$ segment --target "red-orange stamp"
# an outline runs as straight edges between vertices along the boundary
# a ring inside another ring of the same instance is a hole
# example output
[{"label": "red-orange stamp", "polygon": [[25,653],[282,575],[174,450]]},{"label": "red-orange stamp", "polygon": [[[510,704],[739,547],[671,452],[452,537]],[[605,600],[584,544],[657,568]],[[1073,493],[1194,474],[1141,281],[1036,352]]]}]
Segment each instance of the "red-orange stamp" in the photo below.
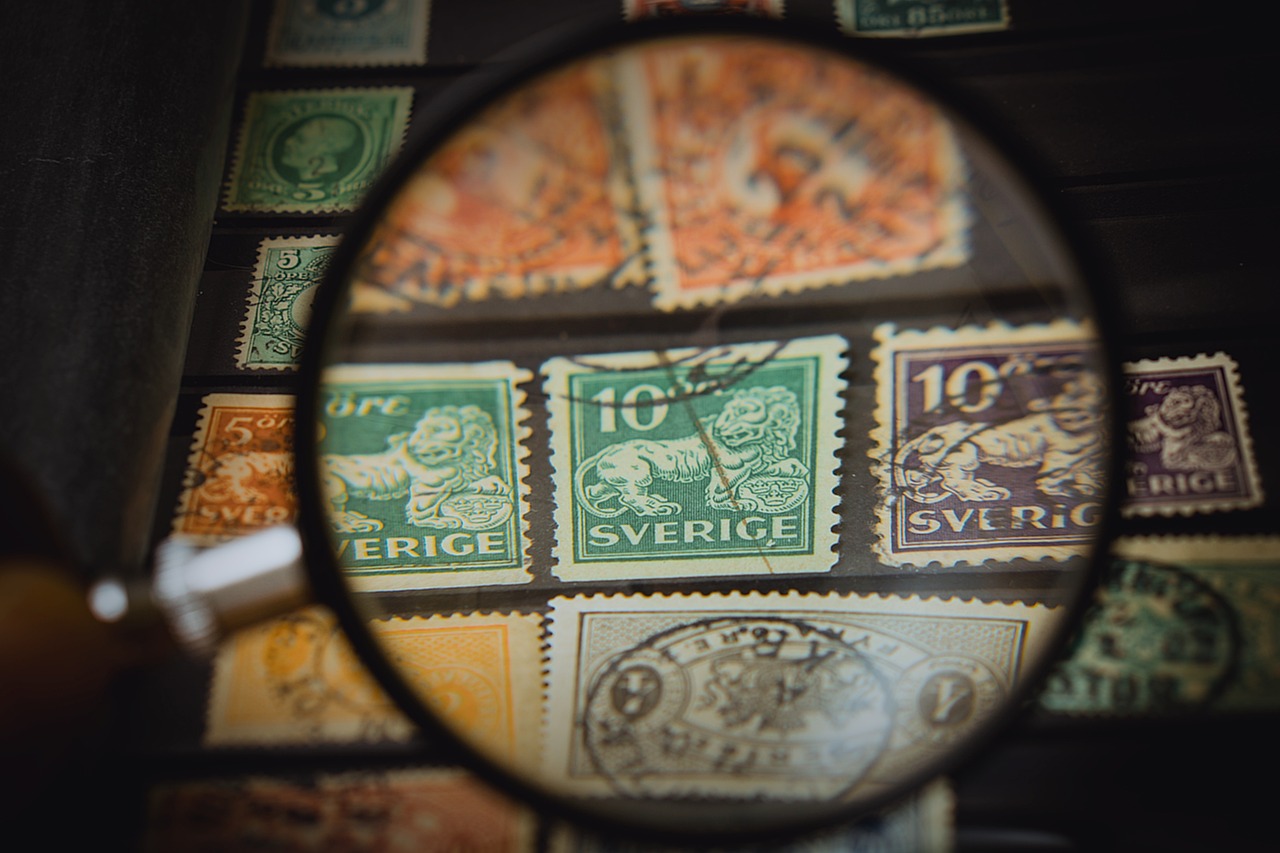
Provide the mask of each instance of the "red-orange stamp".
[{"label": "red-orange stamp", "polygon": [[893,78],[850,61],[780,43],[728,40],[660,43],[628,57],[618,74],[622,107],[652,265],[655,306],[664,310],[733,301],[752,294],[771,295],[962,264],[968,259],[965,171],[951,125],[937,109]]},{"label": "red-orange stamp", "polygon": [[293,520],[297,506],[293,469],[294,400],[291,395],[219,394],[205,395],[186,471],[186,479],[173,524],[173,532],[205,545]]},{"label": "red-orange stamp", "polygon": [[610,133],[611,82],[600,59],[550,74],[490,107],[436,152],[394,201],[367,245],[357,269],[353,300],[356,310],[381,311],[407,310],[416,302],[442,306],[497,297],[517,298],[607,283],[618,286],[639,280],[638,229],[628,216],[632,194]]}]

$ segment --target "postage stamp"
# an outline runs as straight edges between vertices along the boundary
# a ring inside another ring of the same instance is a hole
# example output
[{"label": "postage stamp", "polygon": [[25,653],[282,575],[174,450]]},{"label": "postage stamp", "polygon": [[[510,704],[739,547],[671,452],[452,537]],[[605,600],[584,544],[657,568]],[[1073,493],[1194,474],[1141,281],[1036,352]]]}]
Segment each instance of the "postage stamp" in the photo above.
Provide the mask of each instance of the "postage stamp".
[{"label": "postage stamp", "polygon": [[1261,505],[1264,495],[1254,456],[1243,392],[1236,362],[1223,352],[1191,357],[1148,359],[1124,364],[1128,421],[1127,435],[1129,455],[1124,513],[1131,516],[1175,515],[1249,508]]},{"label": "postage stamp", "polygon": [[339,774],[320,774],[288,779],[258,776],[161,782],[151,788],[143,849],[150,851],[191,851],[195,853],[237,850],[311,851],[351,849],[354,842],[363,851],[485,851],[489,853],[533,853],[536,827],[532,814],[503,798],[468,773],[453,767],[405,770],[377,770]]},{"label": "postage stamp", "polygon": [[527,582],[527,466],[525,393],[516,386],[533,376],[508,361],[465,364],[403,365],[339,365],[324,371],[320,478],[336,553],[349,582],[358,590],[429,589]]},{"label": "postage stamp", "polygon": [[215,544],[236,536],[293,521],[297,508],[293,452],[295,417],[292,395],[236,394],[216,393],[205,395],[190,453],[182,491],[173,522],[173,532],[198,544]]},{"label": "postage stamp", "polygon": [[1275,711],[1280,703],[1280,536],[1135,537],[1119,539],[1114,547],[1119,561],[1076,645],[1050,681],[1041,699],[1041,706],[1052,712],[1087,715],[1156,715],[1209,709],[1215,711]]},{"label": "postage stamp", "polygon": [[601,285],[619,287],[644,281],[639,229],[632,212],[633,194],[613,132],[616,95],[604,59],[548,74],[494,105],[464,127],[435,154],[401,192],[370,239],[357,268],[353,308],[370,312],[406,311],[416,303],[447,307],[466,301],[528,297]]},{"label": "postage stamp", "polygon": [[413,95],[411,87],[388,87],[260,92],[248,96],[229,179],[225,186],[224,209],[231,212],[270,213],[331,213],[352,211],[401,144],[407,126]]},{"label": "postage stamp", "polygon": [[310,316],[315,290],[322,280],[339,239],[336,235],[317,235],[303,238],[282,237],[265,239],[259,245],[252,287],[249,293],[237,351],[237,365],[243,369],[264,369],[287,370],[296,369]]},{"label": "postage stamp", "polygon": [[1089,328],[1061,319],[1052,323],[1012,327],[1003,323],[916,331],[885,324],[876,329],[875,369],[876,403],[872,469],[879,482],[876,555],[886,564],[923,566],[934,560],[946,566],[1016,559],[1064,559],[1088,551],[1101,517],[1106,459],[1103,377],[1089,361],[1093,348]]},{"label": "postage stamp", "polygon": [[1006,0],[835,0],[835,10],[838,26],[846,35],[867,36],[914,37],[956,35],[1009,29],[1010,22]]},{"label": "postage stamp", "polygon": [[1058,612],[1039,606],[876,596],[733,593],[656,596],[630,595],[561,597],[551,600],[544,771],[566,791],[583,795],[783,797],[790,799],[859,798],[942,749],[972,735],[1000,705],[1026,665],[1043,657]]},{"label": "postage stamp", "polygon": [[655,351],[598,354],[550,359],[542,368],[549,412],[556,506],[557,576],[568,581],[659,578],[828,571],[835,562],[838,468],[846,340],[833,336]]},{"label": "postage stamp", "polygon": [[862,66],[785,44],[724,42],[663,44],[619,61],[622,110],[641,206],[648,222],[645,234],[652,270],[654,305],[663,311],[732,301],[751,295],[772,295],[963,264],[969,257],[966,170],[950,124],[940,112],[902,84]]},{"label": "postage stamp", "polygon": [[785,0],[623,0],[623,17],[629,21],[654,18],[696,14],[744,14],[775,18],[783,18],[785,11]]},{"label": "postage stamp", "polygon": [[[325,742],[406,740],[414,727],[392,704],[351,650],[333,616],[319,607],[311,607],[234,634],[221,648],[216,658],[206,717],[205,744],[215,746],[303,744]],[[369,623],[395,665],[428,694],[432,707],[472,743],[504,759],[535,760],[538,737],[537,715],[541,702],[540,615],[475,614],[376,620]]]},{"label": "postage stamp", "polygon": [[268,33],[264,64],[268,66],[377,66],[422,64],[426,63],[430,0],[278,0]]}]

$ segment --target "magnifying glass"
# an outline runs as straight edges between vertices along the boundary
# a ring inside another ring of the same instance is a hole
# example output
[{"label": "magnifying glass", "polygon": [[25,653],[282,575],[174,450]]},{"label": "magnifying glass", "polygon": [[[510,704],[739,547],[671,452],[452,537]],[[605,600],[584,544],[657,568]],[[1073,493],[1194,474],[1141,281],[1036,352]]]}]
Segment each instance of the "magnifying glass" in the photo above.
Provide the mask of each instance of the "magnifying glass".
[{"label": "magnifying glass", "polygon": [[[517,67],[445,110],[389,174],[345,237],[315,308],[297,414],[301,532],[313,585],[388,693],[417,724],[460,750],[480,774],[545,807],[602,826],[683,837],[741,837],[806,829],[880,807],[958,763],[1014,714],[1060,648],[1080,608],[1112,505],[1111,370],[1091,287],[1061,230],[1008,160],[967,119],[877,58],[770,28],[718,23],[712,28],[635,27]],[[433,648],[430,667],[399,654],[406,644]],[[244,542],[246,561],[268,559]]]}]

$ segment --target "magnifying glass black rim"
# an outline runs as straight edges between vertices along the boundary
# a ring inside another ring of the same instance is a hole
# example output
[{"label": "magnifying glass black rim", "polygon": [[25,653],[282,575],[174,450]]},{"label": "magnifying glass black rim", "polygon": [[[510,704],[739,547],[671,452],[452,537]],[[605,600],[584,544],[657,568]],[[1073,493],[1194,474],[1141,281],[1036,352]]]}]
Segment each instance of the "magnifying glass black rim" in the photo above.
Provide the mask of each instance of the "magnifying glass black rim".
[{"label": "magnifying glass black rim", "polygon": [[[1117,396],[1122,385],[1119,364],[1114,355],[1112,288],[1104,288],[1084,242],[1041,187],[1047,182],[1030,178],[1046,174],[1022,143],[1006,134],[979,104],[904,65],[894,45],[839,37],[791,22],[733,17],[670,19],[623,24],[612,16],[570,25],[531,39],[482,73],[457,82],[430,104],[431,113],[363,201],[360,210],[347,228],[316,298],[299,374],[296,440],[299,521],[308,572],[317,598],[334,611],[355,652],[397,706],[433,741],[432,757],[445,757],[473,771],[488,783],[537,809],[541,816],[554,815],[607,835],[620,832],[660,842],[732,843],[787,838],[837,826],[881,811],[939,776],[952,773],[991,745],[1021,715],[1076,632],[1107,558],[1119,515],[1118,484],[1122,483],[1123,454],[1117,450],[1115,437],[1123,434]],[[904,782],[855,804],[828,801],[829,810],[775,828],[713,829],[674,829],[604,814],[566,796],[550,794],[508,770],[469,745],[432,714],[388,659],[353,600],[329,541],[317,467],[320,390],[325,348],[338,307],[345,304],[348,276],[380,216],[421,164],[481,110],[541,74],[601,50],[672,36],[749,35],[820,50],[883,70],[945,106],[951,117],[970,127],[1000,158],[1040,209],[1041,221],[1068,252],[1095,312],[1093,321],[1110,392],[1108,486],[1097,531],[1099,536],[1079,591],[1065,608],[1064,621],[1039,663],[1021,675],[1004,706],[990,716],[977,733],[924,768],[904,776]]]}]

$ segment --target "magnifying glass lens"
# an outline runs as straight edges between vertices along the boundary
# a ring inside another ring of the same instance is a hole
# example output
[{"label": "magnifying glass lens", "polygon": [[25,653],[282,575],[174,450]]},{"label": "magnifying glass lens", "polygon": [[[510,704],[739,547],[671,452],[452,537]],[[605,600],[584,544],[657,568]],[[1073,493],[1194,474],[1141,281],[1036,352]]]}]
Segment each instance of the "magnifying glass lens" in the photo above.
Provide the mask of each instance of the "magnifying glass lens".
[{"label": "magnifying glass lens", "polygon": [[374,637],[382,679],[420,721],[441,726],[473,752],[479,765],[574,812],[640,827],[694,833],[771,831],[879,805],[949,766],[1012,711],[1076,612],[1108,496],[1107,374],[1088,289],[1064,240],[1022,181],[990,144],[937,100],[876,65],[808,44],[758,34],[702,34],[626,41],[516,81],[423,144],[347,240],[316,340],[323,354],[314,407],[312,530],[348,593],[347,614]]}]

